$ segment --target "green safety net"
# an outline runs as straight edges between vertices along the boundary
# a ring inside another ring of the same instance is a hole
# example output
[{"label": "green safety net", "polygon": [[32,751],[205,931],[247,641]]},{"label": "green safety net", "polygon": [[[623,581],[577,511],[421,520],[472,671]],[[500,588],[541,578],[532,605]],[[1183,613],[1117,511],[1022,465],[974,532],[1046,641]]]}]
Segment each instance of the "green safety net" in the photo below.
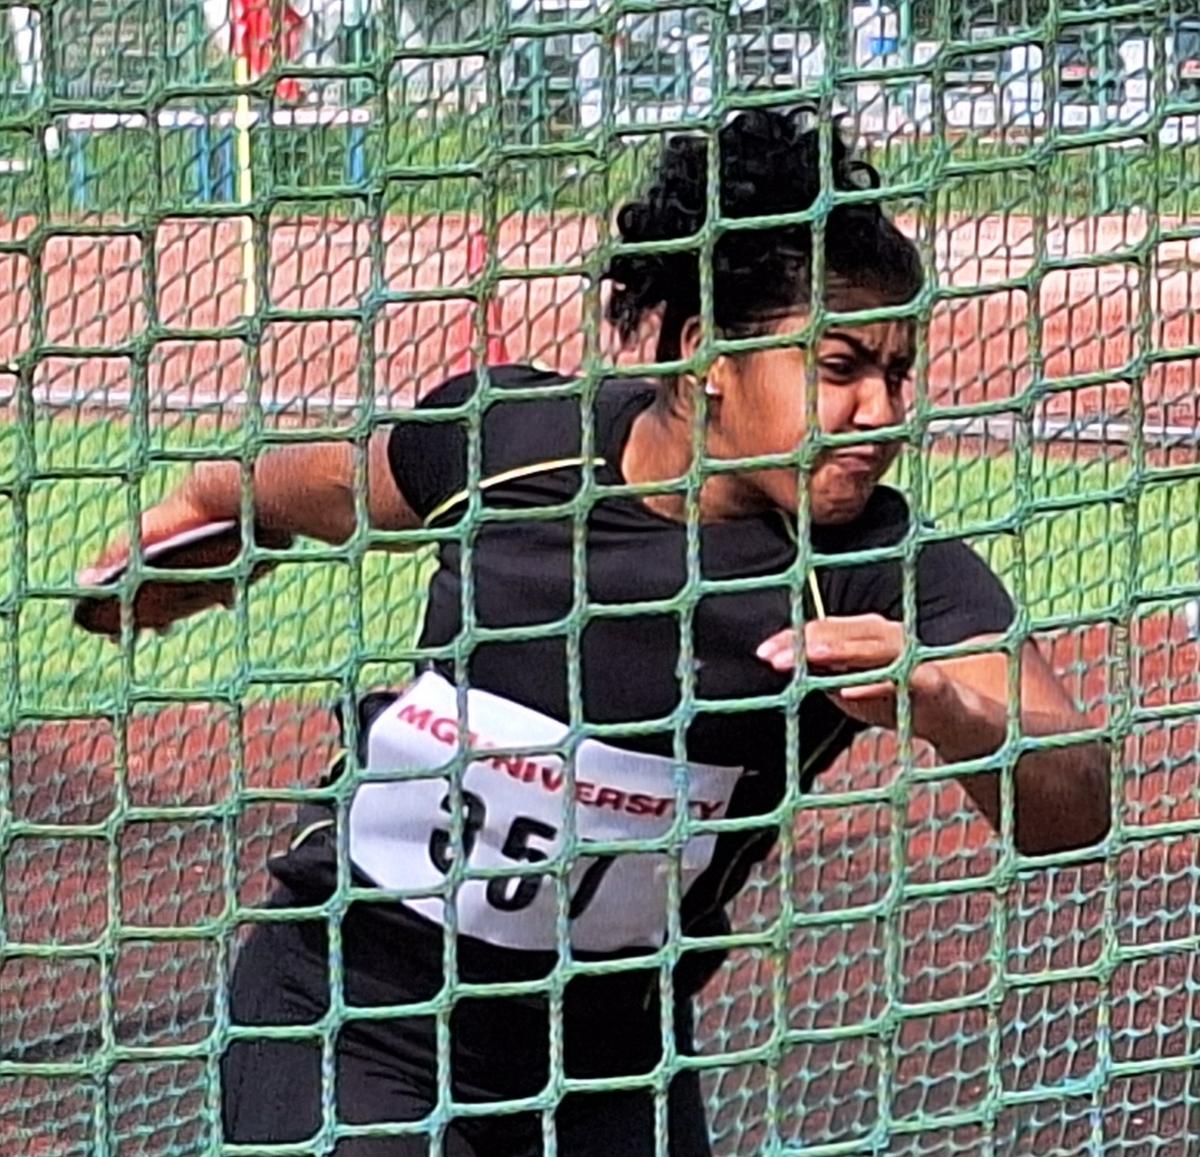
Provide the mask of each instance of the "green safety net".
[{"label": "green safety net", "polygon": [[[408,677],[430,546],[389,554],[364,533],[338,551],[303,542],[235,608],[114,647],[70,627],[75,573],[200,457],[250,458],[274,443],[333,436],[359,441],[451,372],[499,355],[577,370],[583,394],[616,364],[637,373],[638,352],[617,355],[601,326],[597,281],[614,213],[668,131],[710,131],[729,110],[812,99],[847,114],[931,270],[905,453],[895,476],[923,521],[967,537],[1003,575],[1020,607],[1019,630],[1037,637],[1093,723],[1113,738],[1118,822],[1101,856],[1025,861],[986,827],[921,745],[869,732],[807,798],[788,797],[778,849],[733,909],[736,947],[699,1002],[699,1054],[717,1154],[1180,1154],[1200,1135],[1200,811],[1196,736],[1200,508],[1192,270],[1200,228],[1200,15],[1176,3],[750,0],[737,5],[590,0],[437,0],[309,7],[297,55],[242,84],[229,57],[228,11],[182,0],[62,0],[0,21],[0,400],[0,865],[0,1152],[59,1157],[221,1152],[217,1059],[228,1036],[225,987],[237,945],[264,910],[267,858],[285,845],[298,801],[315,788],[334,750],[333,706]],[[675,604],[684,622],[699,593],[691,583]],[[695,705],[685,685],[679,728]]]}]

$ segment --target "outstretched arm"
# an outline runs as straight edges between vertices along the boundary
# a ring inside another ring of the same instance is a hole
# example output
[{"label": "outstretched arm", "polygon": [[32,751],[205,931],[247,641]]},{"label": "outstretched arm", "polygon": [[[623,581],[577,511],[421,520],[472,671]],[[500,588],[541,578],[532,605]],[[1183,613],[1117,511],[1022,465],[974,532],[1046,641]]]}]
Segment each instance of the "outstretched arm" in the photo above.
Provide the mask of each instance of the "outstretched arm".
[{"label": "outstretched arm", "polygon": [[[274,448],[253,464],[255,520],[268,529],[338,544],[350,538],[355,529],[355,447],[349,442],[333,441]],[[388,459],[389,429],[374,433],[367,444],[366,481],[366,511],[371,527],[383,530],[412,530],[420,524],[396,485]],[[184,493],[211,518],[234,518],[240,509],[240,468],[235,462],[203,463],[183,486]]]},{"label": "outstretched arm", "polygon": [[[335,545],[352,536],[356,523],[355,492],[356,480],[355,447],[349,442],[331,441],[273,448],[256,460],[253,466],[253,511],[258,526],[285,535],[310,537]],[[142,514],[140,532],[143,548],[194,528],[226,520],[238,520],[241,512],[242,467],[237,462],[225,460],[200,463],[180,486],[159,503]],[[388,460],[389,430],[383,429],[371,436],[367,448],[366,479],[366,507],[370,526],[383,530],[416,529],[421,523],[397,487]],[[80,574],[80,582],[89,586],[98,572],[129,558],[129,540],[125,536],[112,543],[93,567]]]}]

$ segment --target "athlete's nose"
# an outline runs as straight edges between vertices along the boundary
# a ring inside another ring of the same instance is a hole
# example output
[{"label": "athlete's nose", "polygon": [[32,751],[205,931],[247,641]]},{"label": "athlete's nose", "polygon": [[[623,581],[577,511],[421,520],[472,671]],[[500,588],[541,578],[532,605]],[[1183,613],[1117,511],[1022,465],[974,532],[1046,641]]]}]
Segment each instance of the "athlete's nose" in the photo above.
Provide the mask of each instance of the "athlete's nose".
[{"label": "athlete's nose", "polygon": [[894,423],[896,419],[893,398],[885,377],[882,373],[872,371],[863,375],[856,387],[856,405],[853,422],[855,428],[860,429],[873,430],[885,427]]}]

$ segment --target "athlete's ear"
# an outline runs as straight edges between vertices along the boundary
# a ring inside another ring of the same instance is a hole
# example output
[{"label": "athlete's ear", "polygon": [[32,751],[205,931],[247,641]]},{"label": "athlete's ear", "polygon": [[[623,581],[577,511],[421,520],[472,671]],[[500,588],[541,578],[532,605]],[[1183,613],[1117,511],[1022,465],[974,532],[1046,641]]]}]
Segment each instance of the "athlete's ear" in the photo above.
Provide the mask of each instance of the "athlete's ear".
[{"label": "athlete's ear", "polygon": [[[719,355],[708,364],[707,368],[699,367],[687,377],[694,388],[703,390],[710,408],[725,395],[730,384],[731,375],[735,372],[733,361],[728,355]],[[703,331],[700,319],[694,316],[684,324],[680,337],[680,357],[685,360],[693,358],[700,349]]]},{"label": "athlete's ear", "polygon": [[[680,352],[681,360],[688,360],[696,356],[701,346],[702,330],[700,319],[696,317],[692,317],[683,324],[680,334]],[[698,366],[693,372],[696,379],[702,379],[703,375],[702,368]]]}]

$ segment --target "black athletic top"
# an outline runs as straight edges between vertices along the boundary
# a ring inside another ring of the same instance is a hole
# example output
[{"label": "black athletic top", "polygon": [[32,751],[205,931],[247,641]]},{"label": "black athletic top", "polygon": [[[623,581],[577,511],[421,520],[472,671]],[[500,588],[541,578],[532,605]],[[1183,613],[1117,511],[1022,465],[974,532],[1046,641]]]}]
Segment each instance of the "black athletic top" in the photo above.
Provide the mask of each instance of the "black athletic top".
[{"label": "black athletic top", "polygon": [[[578,666],[584,719],[596,724],[665,722],[642,735],[605,739],[616,746],[670,756],[674,739],[670,715],[681,702],[680,639],[690,629],[696,710],[686,731],[688,759],[744,769],[726,812],[729,817],[765,816],[782,799],[788,767],[785,711],[777,705],[718,711],[704,705],[781,695],[790,681],[754,655],[761,642],[791,624],[796,546],[793,523],[777,512],[702,526],[698,536],[698,579],[710,585],[686,610],[661,607],[689,584],[689,530],[629,497],[588,497],[589,511],[578,527],[569,506],[591,470],[598,485],[620,484],[623,450],[633,421],[655,398],[652,384],[605,381],[587,403],[576,394],[537,397],[538,388],[569,385],[569,379],[526,367],[492,370],[493,390],[482,413],[478,494],[484,507],[507,512],[500,521],[478,521],[440,543],[420,644],[434,651],[462,641],[464,537],[471,535],[474,633],[514,627],[513,637],[476,641],[466,655],[469,684],[564,722],[568,717],[568,622],[577,603],[591,611],[578,627]],[[475,397],[475,374],[450,380],[420,403],[417,415],[397,422],[390,437],[390,461],[399,489],[428,526],[445,531],[465,523],[468,472],[468,419],[430,420],[438,409],[463,406]],[[999,581],[978,556],[959,540],[924,544],[916,562],[917,630],[925,644],[944,645],[1009,627],[1014,607]],[[774,844],[778,824],[765,821],[761,828],[719,835],[710,865],[687,892],[681,913],[684,933],[701,936],[726,930],[724,910]],[[805,582],[806,614],[903,616],[898,548],[879,562],[821,566],[816,575],[822,607],[817,609]],[[899,492],[880,485],[856,522],[811,530],[811,546],[822,555],[900,546],[909,531],[909,509]],[[804,788],[846,748],[860,725],[844,717],[825,696],[814,692],[800,705],[798,766]],[[293,889],[318,890],[332,882],[333,839],[307,815],[300,825],[315,832],[273,867]],[[554,960],[459,937],[459,970],[481,980],[542,974]],[[377,907],[406,941],[406,960],[427,937],[432,957],[441,961],[440,928],[391,903]],[[702,985],[720,956],[696,953],[684,957],[677,984],[690,992]],[[765,575],[779,580],[752,591],[721,591],[720,583]],[[594,446],[581,447],[582,406],[591,404]],[[365,727],[388,699],[374,696],[362,713]],[[586,605],[576,596],[578,561],[585,563]],[[431,664],[454,682],[453,661],[439,659]],[[606,614],[603,608],[639,603],[627,613]],[[504,390],[526,390],[534,397],[504,398]]]}]

